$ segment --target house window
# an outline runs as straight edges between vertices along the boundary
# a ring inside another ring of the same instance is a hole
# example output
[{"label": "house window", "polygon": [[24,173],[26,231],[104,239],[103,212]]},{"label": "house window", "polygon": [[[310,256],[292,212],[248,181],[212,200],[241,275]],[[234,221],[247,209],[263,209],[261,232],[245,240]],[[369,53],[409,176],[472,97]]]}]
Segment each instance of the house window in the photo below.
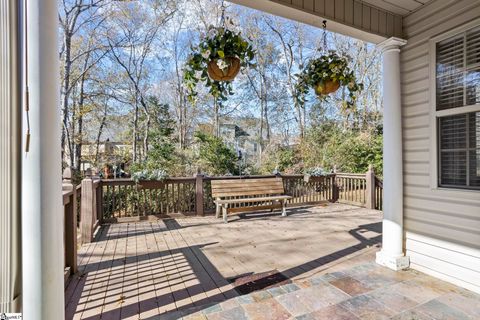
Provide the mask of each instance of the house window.
[{"label": "house window", "polygon": [[437,43],[436,48],[436,103],[438,138],[438,182],[441,187],[480,189],[480,27],[476,27]]}]

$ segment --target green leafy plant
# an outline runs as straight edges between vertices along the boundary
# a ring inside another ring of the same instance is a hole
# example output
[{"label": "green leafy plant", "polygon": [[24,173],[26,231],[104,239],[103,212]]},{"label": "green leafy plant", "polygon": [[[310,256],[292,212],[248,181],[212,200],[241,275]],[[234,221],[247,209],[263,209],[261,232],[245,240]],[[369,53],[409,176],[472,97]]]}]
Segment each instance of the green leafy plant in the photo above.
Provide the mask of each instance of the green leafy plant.
[{"label": "green leafy plant", "polygon": [[237,163],[238,157],[234,150],[227,145],[225,143],[221,138],[200,132],[196,132],[195,137],[199,147],[199,163],[206,172],[213,175],[235,175],[239,173]]},{"label": "green leafy plant", "polygon": [[363,84],[357,82],[354,72],[348,67],[348,58],[340,56],[334,51],[329,51],[328,54],[322,56],[316,59],[311,60],[306,66],[304,70],[298,75],[298,81],[296,85],[296,97],[301,104],[305,103],[305,98],[311,88],[315,89],[320,99],[327,99],[327,95],[320,92],[325,91],[325,87],[331,83],[346,87],[349,91],[348,100],[344,102],[348,108],[353,105],[357,99],[357,95],[363,88]]},{"label": "green leafy plant", "polygon": [[219,100],[226,100],[227,96],[233,94],[231,81],[219,81],[212,79],[209,75],[209,64],[214,63],[215,67],[228,74],[228,69],[238,62],[240,68],[251,67],[255,65],[252,62],[255,56],[255,52],[249,41],[243,38],[240,32],[236,32],[223,27],[218,27],[210,26],[206,35],[202,36],[200,43],[196,47],[192,47],[193,52],[187,61],[184,73],[184,81],[188,90],[190,100],[193,102],[198,94],[197,89],[198,83],[203,82],[208,89],[209,87],[209,93]]}]

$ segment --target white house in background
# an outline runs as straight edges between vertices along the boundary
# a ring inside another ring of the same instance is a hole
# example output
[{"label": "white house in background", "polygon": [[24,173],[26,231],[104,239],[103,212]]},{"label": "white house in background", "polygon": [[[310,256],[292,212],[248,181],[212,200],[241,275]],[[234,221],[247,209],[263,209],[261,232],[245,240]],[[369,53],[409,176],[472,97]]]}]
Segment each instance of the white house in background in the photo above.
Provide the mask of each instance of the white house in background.
[{"label": "white house in background", "polygon": [[98,153],[98,165],[100,169],[106,165],[114,165],[118,166],[126,164],[126,160],[132,158],[132,145],[121,142],[113,142],[108,139],[105,141],[100,143],[97,150],[97,143],[84,143],[81,150],[82,156],[81,170],[83,171],[89,168],[93,168],[94,161],[97,157],[97,151]]},{"label": "white house in background", "polygon": [[247,129],[242,128],[235,124],[220,124],[220,136],[224,141],[228,145],[232,148],[241,153],[242,159],[248,162],[253,162],[257,161],[259,152],[258,144],[255,133]]},{"label": "white house in background", "polygon": [[[330,30],[378,44],[383,54],[384,134],[384,202],[383,245],[376,262],[395,270],[408,266],[480,293],[480,53],[480,0],[363,0],[233,0],[240,4],[320,27],[325,18]],[[58,21],[56,0],[29,1],[27,29],[31,137],[29,152],[25,155],[20,147],[25,138],[26,124],[22,104],[22,52],[21,1],[0,0],[0,96],[1,132],[0,155],[1,199],[8,199],[0,205],[1,225],[0,269],[7,282],[2,282],[0,310],[16,310],[23,299],[24,319],[63,319],[63,275],[61,165],[59,138],[60,133],[57,37]],[[23,232],[21,242],[19,236],[21,227]]]}]

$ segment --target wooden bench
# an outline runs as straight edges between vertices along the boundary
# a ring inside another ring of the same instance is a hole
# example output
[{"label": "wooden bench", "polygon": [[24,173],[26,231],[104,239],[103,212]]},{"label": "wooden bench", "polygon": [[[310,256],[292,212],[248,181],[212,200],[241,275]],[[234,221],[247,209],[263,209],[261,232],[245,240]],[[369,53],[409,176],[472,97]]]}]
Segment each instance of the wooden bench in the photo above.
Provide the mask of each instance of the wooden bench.
[{"label": "wooden bench", "polygon": [[[254,178],[250,179],[235,179],[211,180],[212,193],[216,206],[216,217],[218,218],[222,210],[224,223],[228,222],[227,215],[233,214],[280,208],[282,209],[282,216],[286,216],[286,201],[293,198],[285,194],[282,178]],[[262,205],[251,205],[256,203],[267,203]],[[239,204],[246,204],[243,206],[234,206]]]}]

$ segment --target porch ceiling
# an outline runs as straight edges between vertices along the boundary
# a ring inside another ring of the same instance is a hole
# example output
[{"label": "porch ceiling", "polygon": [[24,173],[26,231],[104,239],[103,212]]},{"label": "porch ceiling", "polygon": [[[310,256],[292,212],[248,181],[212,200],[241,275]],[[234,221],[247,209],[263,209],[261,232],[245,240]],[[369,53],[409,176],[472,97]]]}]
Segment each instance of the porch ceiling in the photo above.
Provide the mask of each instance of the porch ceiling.
[{"label": "porch ceiling", "polygon": [[235,3],[304,23],[319,27],[321,27],[323,19],[328,19],[328,30],[377,44],[391,37],[403,38],[403,29],[402,23],[403,17],[411,13],[432,0],[317,0],[228,0]]},{"label": "porch ceiling", "polygon": [[367,3],[371,5],[388,11],[394,14],[405,16],[416,10],[431,0],[364,0],[363,2]]}]

